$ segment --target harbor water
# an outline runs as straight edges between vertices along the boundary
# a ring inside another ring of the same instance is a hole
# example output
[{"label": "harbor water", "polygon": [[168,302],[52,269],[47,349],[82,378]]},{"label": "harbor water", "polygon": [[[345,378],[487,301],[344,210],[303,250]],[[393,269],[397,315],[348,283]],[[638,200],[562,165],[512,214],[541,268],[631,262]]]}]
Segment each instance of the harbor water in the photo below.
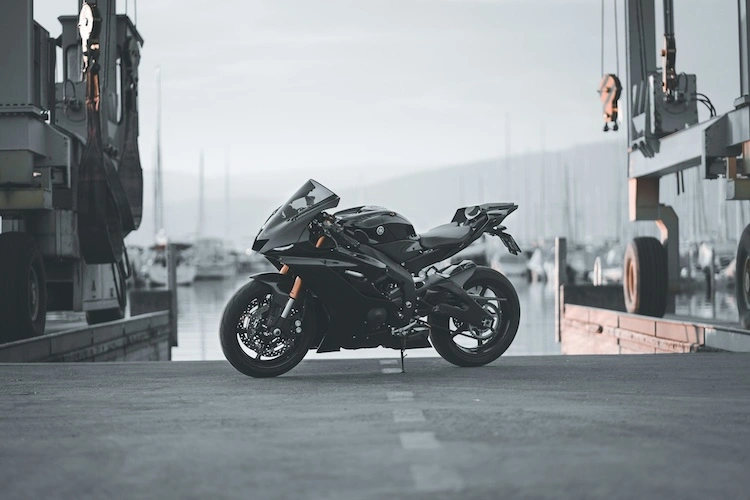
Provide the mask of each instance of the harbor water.
[{"label": "harbor water", "polygon": [[[223,280],[197,281],[191,286],[178,287],[178,336],[179,346],[172,350],[173,360],[223,360],[218,331],[222,312],[231,295],[248,280],[245,274]],[[561,345],[555,341],[554,322],[554,295],[552,287],[544,283],[528,283],[521,278],[512,280],[519,296],[521,307],[521,320],[517,336],[506,355],[561,355]],[[699,292],[676,296],[676,315],[730,322],[737,322],[737,310],[733,290],[727,287],[717,289],[715,297]],[[307,355],[311,359],[329,359],[397,357],[399,352],[391,349],[378,348],[376,349],[344,350],[332,353],[320,354],[312,352]],[[434,349],[409,350],[408,356],[438,356]]]}]

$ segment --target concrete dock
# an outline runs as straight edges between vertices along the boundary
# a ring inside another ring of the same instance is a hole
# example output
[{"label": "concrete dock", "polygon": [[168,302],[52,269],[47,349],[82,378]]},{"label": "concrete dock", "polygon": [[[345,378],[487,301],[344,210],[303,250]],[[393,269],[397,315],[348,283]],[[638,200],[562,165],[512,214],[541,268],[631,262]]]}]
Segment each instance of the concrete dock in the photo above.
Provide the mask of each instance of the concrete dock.
[{"label": "concrete dock", "polygon": [[316,499],[553,498],[748,498],[750,484],[750,354],[702,353],[683,355],[508,357],[480,369],[461,369],[435,358],[407,358],[407,373],[400,374],[394,359],[306,361],[281,378],[260,380],[242,376],[226,362],[37,364],[0,364],[0,497],[6,500],[20,498],[312,498]]}]

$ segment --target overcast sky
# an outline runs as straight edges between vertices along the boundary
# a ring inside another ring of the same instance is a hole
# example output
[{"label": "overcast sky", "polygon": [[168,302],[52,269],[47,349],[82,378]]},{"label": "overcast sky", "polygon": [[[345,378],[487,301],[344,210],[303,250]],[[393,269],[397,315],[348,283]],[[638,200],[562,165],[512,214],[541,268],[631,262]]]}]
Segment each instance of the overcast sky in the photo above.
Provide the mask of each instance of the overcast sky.
[{"label": "overcast sky", "polygon": [[[550,150],[603,139],[601,109],[596,91],[600,75],[600,0],[524,0],[230,0],[219,2],[188,0],[155,0],[138,2],[137,26],[145,40],[140,70],[141,150],[144,169],[152,169],[155,125],[155,67],[162,67],[163,147],[164,169],[197,172],[199,149],[206,150],[207,175],[223,175],[225,151],[229,148],[232,172],[257,172],[270,176],[293,168],[314,174],[317,169],[347,167],[360,172],[369,180],[379,172],[406,171],[504,155],[506,116],[510,124],[511,152],[517,153],[545,148]],[[677,3],[677,70],[698,74],[699,90],[711,96],[720,111],[728,109],[738,90],[736,0],[682,0]],[[77,0],[36,0],[35,16],[55,37],[60,31],[57,15],[77,13]],[[615,72],[614,42],[608,38],[606,72]],[[607,31],[612,34],[612,13],[608,10]],[[125,11],[125,1],[118,1],[118,10]],[[622,27],[620,45],[625,47]]]}]

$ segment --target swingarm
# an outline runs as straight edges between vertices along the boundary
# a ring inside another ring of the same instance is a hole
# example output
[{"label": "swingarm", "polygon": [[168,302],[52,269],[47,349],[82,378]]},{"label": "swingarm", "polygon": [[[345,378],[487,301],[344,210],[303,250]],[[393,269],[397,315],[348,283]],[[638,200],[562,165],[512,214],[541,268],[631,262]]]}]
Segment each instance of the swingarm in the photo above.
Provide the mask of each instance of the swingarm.
[{"label": "swingarm", "polygon": [[417,291],[419,300],[425,313],[436,313],[452,317],[466,323],[476,325],[482,325],[492,320],[492,316],[462,287],[474,273],[476,266],[473,262],[466,260],[458,264],[449,267],[444,270],[428,275],[423,284]]}]

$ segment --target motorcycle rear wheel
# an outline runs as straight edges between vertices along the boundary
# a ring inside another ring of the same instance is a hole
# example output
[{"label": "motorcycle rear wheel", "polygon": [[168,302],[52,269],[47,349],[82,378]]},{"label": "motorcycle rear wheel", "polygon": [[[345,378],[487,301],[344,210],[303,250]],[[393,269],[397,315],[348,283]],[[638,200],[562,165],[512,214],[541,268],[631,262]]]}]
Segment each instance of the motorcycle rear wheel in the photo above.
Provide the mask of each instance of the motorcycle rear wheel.
[{"label": "motorcycle rear wheel", "polygon": [[[292,310],[287,331],[277,335],[265,323],[270,313],[272,294],[271,288],[261,282],[251,281],[242,287],[232,296],[224,310],[220,326],[220,337],[223,353],[232,366],[245,375],[259,378],[274,377],[285,373],[293,368],[303,359],[311,345],[314,335],[314,322],[311,317],[311,312],[306,312],[301,306]],[[296,333],[297,328],[301,328],[302,332]],[[299,326],[295,325],[296,320],[300,322]]]},{"label": "motorcycle rear wheel", "polygon": [[443,315],[434,314],[429,316],[431,344],[446,361],[461,367],[473,367],[486,365],[500,357],[510,346],[518,330],[520,318],[520,303],[514,287],[504,275],[488,267],[477,267],[473,275],[465,284],[463,288],[472,295],[480,297],[480,302],[493,317],[492,326],[487,328],[468,326],[453,318]]}]

